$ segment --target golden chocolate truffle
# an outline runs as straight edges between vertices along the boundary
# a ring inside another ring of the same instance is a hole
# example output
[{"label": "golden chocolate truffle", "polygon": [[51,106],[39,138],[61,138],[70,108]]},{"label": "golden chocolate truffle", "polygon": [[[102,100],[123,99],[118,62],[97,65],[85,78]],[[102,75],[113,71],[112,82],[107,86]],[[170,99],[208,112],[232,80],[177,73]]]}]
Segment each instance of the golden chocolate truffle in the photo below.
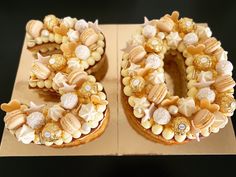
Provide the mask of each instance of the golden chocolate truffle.
[{"label": "golden chocolate truffle", "polygon": [[66,65],[67,61],[63,56],[64,55],[59,54],[56,54],[52,55],[49,61],[50,66],[55,70],[58,71],[62,70]]},{"label": "golden chocolate truffle", "polygon": [[60,139],[62,135],[62,131],[58,125],[59,124],[53,123],[47,123],[43,129],[42,132],[42,138],[46,141],[50,141],[48,142],[54,141]]},{"label": "golden chocolate truffle", "polygon": [[220,106],[220,110],[222,113],[231,114],[233,113],[236,107],[236,103],[234,98],[233,95],[224,93],[220,94],[219,94],[216,99],[216,103]]},{"label": "golden chocolate truffle", "polygon": [[179,30],[184,33],[188,33],[192,31],[193,31],[194,27],[194,23],[192,19],[188,18],[181,18],[179,21]]},{"label": "golden chocolate truffle", "polygon": [[188,119],[184,117],[177,117],[173,119],[172,123],[172,127],[176,134],[183,134],[187,133],[190,129],[190,123]]},{"label": "golden chocolate truffle", "polygon": [[93,94],[97,94],[98,91],[97,84],[92,82],[87,81],[83,83],[79,91],[79,93],[81,96],[88,97],[92,95]]},{"label": "golden chocolate truffle", "polygon": [[212,58],[210,56],[206,55],[198,55],[194,58],[193,65],[197,68],[195,69],[204,70],[209,70],[212,66]]},{"label": "golden chocolate truffle", "polygon": [[132,78],[130,82],[130,85],[131,89],[135,92],[141,92],[143,89],[145,85],[145,80],[140,76],[136,76]]}]

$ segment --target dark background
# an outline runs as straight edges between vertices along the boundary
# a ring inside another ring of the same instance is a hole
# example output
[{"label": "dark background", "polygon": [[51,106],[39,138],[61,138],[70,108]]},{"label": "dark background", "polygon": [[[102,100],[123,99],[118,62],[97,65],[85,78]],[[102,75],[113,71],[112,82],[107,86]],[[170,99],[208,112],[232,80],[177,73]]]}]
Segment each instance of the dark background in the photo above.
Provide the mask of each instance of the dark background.
[{"label": "dark background", "polygon": [[[181,16],[186,16],[192,18],[197,22],[207,22],[213,31],[213,35],[221,41],[224,48],[229,51],[228,58],[236,66],[236,47],[235,43],[236,15],[236,1],[226,1],[176,0],[165,0],[161,1],[153,0],[145,0],[115,1],[101,0],[97,1],[91,0],[76,1],[68,0],[62,3],[55,0],[44,1],[40,0],[36,1],[20,1],[17,3],[13,1],[6,1],[0,4],[0,37],[1,41],[0,48],[0,103],[8,102],[10,98],[13,86],[20,55],[25,32],[25,24],[30,19],[43,19],[46,14],[54,14],[59,17],[69,16],[91,20],[99,19],[99,23],[105,24],[128,23],[143,23],[143,17],[146,16],[150,19],[160,17],[175,10],[179,11]],[[18,175],[23,176],[56,176],[62,173],[65,177],[70,176],[127,176],[131,172],[133,176],[146,176],[150,175],[161,176],[225,176],[233,175],[236,160],[235,156],[142,156],[134,157],[127,156],[125,157],[48,157],[14,158],[0,158],[0,176],[14,176]],[[1,136],[4,125],[2,120],[0,120],[0,134]],[[236,127],[236,122],[235,117],[232,117],[234,128]],[[0,119],[3,119],[4,113],[0,110]]]}]

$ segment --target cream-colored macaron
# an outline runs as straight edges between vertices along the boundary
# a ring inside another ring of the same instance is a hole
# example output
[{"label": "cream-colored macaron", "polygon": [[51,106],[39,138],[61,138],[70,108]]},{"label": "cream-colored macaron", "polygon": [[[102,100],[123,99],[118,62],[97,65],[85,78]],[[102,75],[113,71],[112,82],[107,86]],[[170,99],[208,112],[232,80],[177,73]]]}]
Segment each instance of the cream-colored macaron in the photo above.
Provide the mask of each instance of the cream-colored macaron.
[{"label": "cream-colored macaron", "polygon": [[71,72],[70,72],[68,76],[68,80],[69,84],[75,85],[76,84],[79,89],[80,87],[87,79],[87,73],[83,71],[79,70],[75,70]]},{"label": "cream-colored macaron", "polygon": [[51,72],[48,67],[43,64],[39,62],[34,62],[32,68],[32,73],[36,75],[35,76],[39,79],[43,79],[44,80],[48,78]]},{"label": "cream-colored macaron", "polygon": [[71,134],[73,134],[78,130],[80,129],[81,125],[80,121],[78,119],[75,115],[71,113],[67,113],[64,117],[61,118],[60,122],[63,129],[67,132]]},{"label": "cream-colored macaron", "polygon": [[11,130],[21,127],[26,121],[26,115],[20,110],[18,109],[11,112],[8,112],[5,117],[4,120],[6,127]]},{"label": "cream-colored macaron", "polygon": [[130,50],[129,55],[130,60],[134,63],[138,63],[138,62],[142,61],[142,60],[146,54],[146,52],[143,46],[139,45]]},{"label": "cream-colored macaron", "polygon": [[84,45],[89,46],[95,43],[95,41],[96,43],[98,39],[98,35],[92,28],[88,28],[86,29],[81,33],[80,38],[80,39]]}]

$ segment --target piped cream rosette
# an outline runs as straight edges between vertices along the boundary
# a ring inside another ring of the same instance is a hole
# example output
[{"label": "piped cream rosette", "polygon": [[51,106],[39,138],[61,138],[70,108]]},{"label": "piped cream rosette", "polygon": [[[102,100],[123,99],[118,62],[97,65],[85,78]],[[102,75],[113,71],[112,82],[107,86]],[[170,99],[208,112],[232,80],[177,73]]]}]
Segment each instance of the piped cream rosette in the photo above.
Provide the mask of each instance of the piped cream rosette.
[{"label": "piped cream rosette", "polygon": [[[105,47],[105,38],[98,25],[98,19],[94,22],[88,22],[83,19],[79,20],[75,18],[67,17],[60,19],[53,15],[47,15],[42,22],[38,20],[31,20],[27,23],[26,28],[26,36],[27,48],[36,56],[38,53],[43,56],[46,56],[54,54],[63,54],[67,58],[71,58],[69,64],[75,66],[80,65],[86,72],[95,76],[97,80],[101,80],[104,76],[106,72],[104,65],[106,64]],[[59,70],[62,68],[60,67],[54,67],[55,70]],[[66,64],[64,62],[59,64],[61,65]],[[94,73],[98,73],[99,72],[98,76]]]},{"label": "piped cream rosette", "polygon": [[[127,44],[123,54],[121,74],[122,78],[124,104],[127,117],[132,126],[145,137],[154,141],[166,144],[177,144],[185,142],[192,139],[200,140],[200,137],[207,137],[212,133],[216,133],[227,124],[229,116],[232,116],[236,106],[233,95],[235,83],[232,76],[233,65],[227,59],[227,52],[221,47],[221,43],[213,37],[210,28],[203,24],[195,24],[192,19],[184,17],[179,19],[179,13],[175,11],[170,15],[166,15],[159,19],[149,20],[145,17],[145,22],[142,26],[132,37]],[[176,64],[178,69],[174,71]],[[129,109],[132,113],[128,113]]]}]

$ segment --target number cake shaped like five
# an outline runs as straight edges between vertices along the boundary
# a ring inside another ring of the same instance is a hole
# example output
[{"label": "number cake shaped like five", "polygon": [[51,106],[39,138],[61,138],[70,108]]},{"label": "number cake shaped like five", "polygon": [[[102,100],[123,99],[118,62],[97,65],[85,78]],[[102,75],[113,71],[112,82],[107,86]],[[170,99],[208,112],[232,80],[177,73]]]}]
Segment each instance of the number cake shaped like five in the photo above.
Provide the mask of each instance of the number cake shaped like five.
[{"label": "number cake shaped like five", "polygon": [[137,31],[128,42],[123,54],[121,66],[122,91],[122,101],[125,112],[131,126],[139,133],[148,139],[157,142],[168,145],[185,143],[193,139],[199,140],[204,137],[208,136],[212,133],[216,133],[226,125],[230,116],[232,116],[236,106],[235,100],[233,95],[234,91],[235,82],[232,77],[233,65],[227,59],[227,52],[221,46],[221,42],[212,36],[212,32],[208,26],[204,24],[198,24],[189,18],[179,18],[179,13],[175,10],[171,15],[167,14],[159,19],[148,20],[146,17],[144,23]]},{"label": "number cake shaped like five", "polygon": [[109,115],[108,103],[106,94],[102,84],[96,81],[102,79],[106,73],[105,38],[98,25],[98,21],[92,22],[87,22],[83,19],[79,19],[68,17],[61,19],[53,15],[49,15],[44,18],[43,22],[38,20],[30,20],[26,26],[26,31],[27,49],[30,50],[34,57],[29,78],[29,88],[45,92],[46,94],[58,96],[58,102],[52,105],[41,104],[37,104],[32,101],[28,105],[17,100],[12,100],[8,103],[1,104],[1,109],[7,113],[4,119],[6,127],[18,140],[25,144],[33,143],[38,144],[55,147],[65,147],[74,146],[86,143],[100,136],[104,131],[108,123]]}]

